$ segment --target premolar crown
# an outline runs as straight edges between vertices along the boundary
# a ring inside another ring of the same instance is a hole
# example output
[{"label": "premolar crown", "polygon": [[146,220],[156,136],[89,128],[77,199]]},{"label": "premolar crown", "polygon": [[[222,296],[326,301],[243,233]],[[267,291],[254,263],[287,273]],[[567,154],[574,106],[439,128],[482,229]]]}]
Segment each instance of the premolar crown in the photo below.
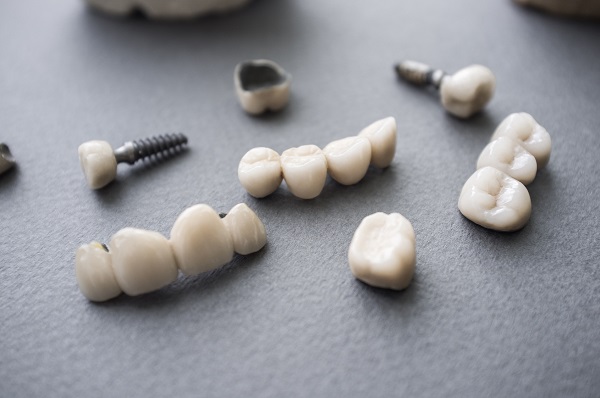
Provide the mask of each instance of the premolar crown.
[{"label": "premolar crown", "polygon": [[177,277],[180,269],[185,275],[193,275],[220,267],[230,261],[234,252],[246,255],[260,250],[266,243],[266,232],[263,224],[253,211],[244,204],[238,204],[223,218],[207,205],[197,205],[187,209],[179,216],[173,227],[170,241],[157,232],[128,228],[122,229],[113,236],[108,247],[97,242],[83,245],[76,252],[76,276],[81,291],[90,301],[105,301],[117,296],[122,292],[133,296],[154,291],[174,281]]},{"label": "premolar crown", "polygon": [[330,143],[322,150],[315,145],[305,145],[284,151],[281,156],[272,149],[261,147],[251,149],[242,157],[238,169],[239,181],[249,194],[257,198],[265,197],[274,192],[284,179],[290,191],[296,196],[303,199],[312,199],[320,194],[326,181],[327,171],[339,184],[350,185],[358,183],[366,174],[369,164],[379,168],[388,168],[395,157],[397,129],[396,121],[392,116],[377,121],[366,127],[356,136],[347,137]]},{"label": "premolar crown", "polygon": [[113,149],[109,143],[105,141],[96,140],[85,142],[79,146],[78,151],[81,166],[87,182],[91,189],[99,189],[109,184],[116,177],[117,167],[117,163],[124,163],[133,164],[139,160],[153,156],[158,155],[168,156],[181,150],[187,145],[188,140],[186,136],[180,133],[175,134],[168,134],[127,142],[120,147],[113,151]]},{"label": "premolar crown", "polygon": [[442,106],[450,113],[461,118],[468,118],[483,109],[492,98],[495,88],[495,78],[490,69],[481,65],[472,65],[460,70],[453,75],[448,75],[444,71],[432,68],[425,64],[413,61],[405,61],[396,65],[395,69],[398,76],[414,84],[422,86],[430,85],[440,90]]}]

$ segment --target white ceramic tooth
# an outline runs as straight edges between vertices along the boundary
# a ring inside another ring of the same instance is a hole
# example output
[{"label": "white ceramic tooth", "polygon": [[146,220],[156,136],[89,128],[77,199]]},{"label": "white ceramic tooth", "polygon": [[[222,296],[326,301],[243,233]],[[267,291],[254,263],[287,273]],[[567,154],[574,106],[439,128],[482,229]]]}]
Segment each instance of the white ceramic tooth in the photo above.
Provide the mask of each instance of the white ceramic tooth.
[{"label": "white ceramic tooth", "polygon": [[522,113],[513,113],[504,119],[497,128],[492,137],[492,141],[500,137],[509,137],[518,140],[524,148],[536,158],[538,170],[542,168],[548,163],[551,153],[551,140],[550,136],[545,128],[538,124],[536,120],[528,113],[520,112]]},{"label": "white ceramic tooth", "polygon": [[212,270],[227,263],[232,259],[234,252],[233,242],[230,234],[219,216],[209,205],[200,204],[188,208],[179,215],[172,228],[170,241],[178,266],[185,275],[193,275]]},{"label": "white ceramic tooth", "polygon": [[93,243],[83,245],[77,249],[75,266],[76,272],[76,278],[80,289],[84,296],[90,300],[99,302],[108,300],[121,294],[121,289],[116,280],[112,266],[111,254],[98,242],[91,242]]},{"label": "white ceramic tooth", "polygon": [[484,148],[477,161],[477,169],[489,166],[493,167],[518,180],[526,185],[532,182],[536,176],[537,168],[536,160],[533,155],[524,149],[517,140],[507,137],[501,137],[491,142]]},{"label": "white ceramic tooth", "polygon": [[387,117],[373,123],[362,130],[358,135],[366,138],[370,141],[372,154],[371,157],[371,164],[379,168],[385,168],[389,166],[393,160],[395,155],[396,146],[397,126],[395,118],[391,117]]},{"label": "white ceramic tooth", "polygon": [[178,273],[177,265],[168,240],[157,232],[131,228],[124,228],[113,235],[109,244],[112,260],[112,265],[117,282],[123,291],[130,296],[134,296],[154,291],[176,280]]},{"label": "white ceramic tooth", "polygon": [[386,214],[379,212],[364,218],[353,236],[349,250],[348,257],[351,271],[356,278],[372,286],[400,290],[406,288],[410,283],[414,274],[416,259],[415,235],[411,223],[404,217],[397,213]]},{"label": "white ceramic tooth", "polygon": [[127,15],[135,8],[139,9],[143,12],[150,18],[157,19],[188,19],[211,13],[222,13],[234,10],[248,3],[250,0],[86,0],[88,4],[104,12],[114,15],[122,16]]},{"label": "white ceramic tooth", "polygon": [[239,254],[245,255],[259,251],[266,243],[266,233],[264,225],[255,213],[244,203],[240,203],[232,208],[222,220],[230,234],[232,239],[234,251]]},{"label": "white ceramic tooth", "polygon": [[324,186],[327,175],[327,163],[326,158],[321,149],[314,145],[306,145],[296,148],[292,148],[283,152],[281,156],[281,164],[284,178],[289,189],[295,196],[304,199],[310,199],[314,198],[320,194]]},{"label": "white ceramic tooth", "polygon": [[117,163],[111,145],[105,141],[94,140],[81,144],[78,149],[78,152],[81,166],[85,175],[88,185],[93,189],[98,189],[103,187],[115,179],[117,168]]},{"label": "white ceramic tooth", "polygon": [[341,184],[346,185],[356,184],[366,175],[371,158],[371,145],[368,139],[364,137],[354,136],[356,137],[349,137],[331,142],[323,150],[327,163],[328,171],[332,178]]},{"label": "white ceramic tooth", "polygon": [[247,61],[237,65],[234,72],[234,83],[239,102],[244,110],[252,115],[260,114],[268,110],[273,111],[278,111],[285,107],[289,101],[291,81],[291,75],[275,62],[263,59]]},{"label": "white ceramic tooth", "polygon": [[484,66],[480,65],[471,65],[443,78],[440,88],[441,100],[444,107],[447,111],[458,117],[467,118],[484,108],[486,104],[490,101],[494,93],[495,87],[495,78],[491,70]]},{"label": "white ceramic tooth", "polygon": [[523,228],[531,216],[531,200],[527,189],[522,183],[502,172],[492,167],[485,167],[478,170],[467,180],[462,189],[458,203],[459,209],[464,216],[475,223],[489,229],[500,231],[514,231]]},{"label": "white ceramic tooth", "polygon": [[239,164],[238,171],[238,177],[242,185],[247,191],[251,195],[257,198],[262,198],[271,194],[279,187],[282,181],[282,172],[279,154],[270,148],[258,147],[250,150],[243,156]]}]

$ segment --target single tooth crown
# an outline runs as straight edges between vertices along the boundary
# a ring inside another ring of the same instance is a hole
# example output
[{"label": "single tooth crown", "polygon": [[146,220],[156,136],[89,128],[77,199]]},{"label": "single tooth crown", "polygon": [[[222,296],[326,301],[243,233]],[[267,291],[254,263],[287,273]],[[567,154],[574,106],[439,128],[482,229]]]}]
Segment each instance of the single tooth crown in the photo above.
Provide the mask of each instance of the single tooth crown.
[{"label": "single tooth crown", "polygon": [[551,138],[545,128],[538,124],[536,120],[528,113],[520,112],[522,113],[514,113],[505,118],[496,129],[491,139],[495,140],[501,137],[509,137],[519,141],[522,146],[536,158],[538,170],[546,166],[549,160],[551,153]]},{"label": "single tooth crown", "polygon": [[501,137],[491,142],[484,148],[477,161],[477,170],[490,165],[526,185],[533,181],[537,172],[537,166],[536,159],[527,151],[522,147],[518,141],[508,137]]},{"label": "single tooth crown", "polygon": [[371,144],[371,164],[379,168],[385,168],[389,166],[394,159],[396,148],[397,126],[395,118],[391,117],[387,117],[373,123],[362,130],[359,134],[359,136],[367,138]]},{"label": "single tooth crown", "polygon": [[314,145],[305,145],[297,148],[292,148],[283,152],[281,156],[281,164],[284,178],[289,189],[296,196],[303,199],[312,199],[320,194],[324,186],[327,175],[327,163],[326,158],[321,149]]},{"label": "single tooth crown", "polygon": [[251,195],[257,198],[262,198],[271,194],[279,187],[282,181],[282,172],[279,154],[270,148],[258,147],[250,150],[243,156],[239,164],[238,171],[238,177],[242,185],[247,191]]},{"label": "single tooth crown", "polygon": [[242,108],[247,112],[254,115],[260,114],[268,110],[273,111],[278,111],[285,107],[289,101],[291,81],[291,75],[275,62],[268,60],[260,59],[258,60],[247,61],[237,65],[234,72],[234,82],[237,95]]},{"label": "single tooth crown", "polygon": [[234,252],[233,242],[230,233],[217,213],[209,205],[200,204],[191,207],[182,212],[172,227],[170,243],[178,265],[185,275],[194,275],[214,269],[228,263],[232,259]]},{"label": "single tooth crown", "polygon": [[98,189],[104,187],[115,178],[117,170],[117,162],[110,144],[106,141],[95,140],[80,144],[78,151],[80,163],[88,184],[93,189]]},{"label": "single tooth crown", "polygon": [[462,118],[467,118],[483,109],[491,99],[495,90],[495,78],[492,72],[487,67],[480,65],[473,65],[460,70],[453,75],[444,77],[441,82],[440,91],[442,103],[446,110],[456,116]]},{"label": "single tooth crown", "polygon": [[92,243],[83,245],[76,251],[76,278],[81,291],[85,297],[92,301],[102,302],[118,296],[122,291],[117,282],[112,266],[112,262],[111,255],[102,244],[93,241]]},{"label": "single tooth crown", "polygon": [[399,290],[405,289],[410,283],[413,277],[416,263],[416,244],[414,231],[410,222],[404,217],[397,213],[386,214],[379,212],[364,218],[356,231],[351,242],[348,255],[350,269],[356,278],[370,285],[377,287]]},{"label": "single tooth crown", "polygon": [[476,171],[467,181],[462,189],[458,203],[459,210],[468,219],[486,228],[501,231],[513,231],[523,228],[529,219],[531,212],[531,201],[527,188],[519,181],[492,167],[485,167]]},{"label": "single tooth crown", "polygon": [[346,185],[352,185],[357,183],[366,175],[371,158],[371,145],[368,139],[364,137],[358,137],[354,136],[331,142],[323,150],[327,161],[328,171],[332,178],[341,184]]},{"label": "single tooth crown", "polygon": [[124,228],[112,236],[109,246],[111,250],[112,264],[116,279],[119,285],[126,294],[134,296],[157,290],[173,282],[179,276],[176,262],[167,239],[157,232],[131,228]]},{"label": "single tooth crown", "polygon": [[259,251],[266,243],[266,233],[264,225],[254,212],[246,204],[240,203],[232,208],[228,214],[223,218],[223,222],[230,234],[232,239],[234,251],[239,254],[245,255]]}]

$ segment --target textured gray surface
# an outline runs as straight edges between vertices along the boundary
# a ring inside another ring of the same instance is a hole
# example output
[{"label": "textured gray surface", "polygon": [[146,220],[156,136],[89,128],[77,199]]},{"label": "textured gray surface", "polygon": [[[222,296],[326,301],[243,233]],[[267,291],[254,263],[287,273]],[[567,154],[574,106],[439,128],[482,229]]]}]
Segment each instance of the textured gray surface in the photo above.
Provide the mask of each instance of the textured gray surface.
[{"label": "textured gray surface", "polygon": [[[507,1],[456,0],[384,1],[261,0],[231,16],[178,24],[115,20],[89,12],[78,0],[0,2],[0,139],[10,144],[20,167],[0,177],[0,397],[200,396],[400,396],[598,397],[600,389],[599,159],[600,143],[600,26],[555,18],[521,9]],[[174,285],[144,297],[121,297],[105,304],[91,304],[79,293],[74,276],[74,253],[79,244],[96,239],[106,241],[121,227],[132,226],[168,233],[177,215],[190,204],[207,203],[223,212],[239,202],[247,202],[262,218],[269,232],[269,245],[257,255],[235,258],[231,264],[207,275],[179,279]],[[302,144],[325,145],[389,114],[399,121],[397,159],[387,171],[371,170],[361,184],[346,188],[329,181],[319,199],[301,202],[283,189],[263,201],[250,198],[238,184],[236,170],[239,159],[250,147],[268,145],[279,151]],[[530,187],[534,214],[524,230],[508,235],[482,229],[463,218],[456,209],[457,196],[497,123],[513,111],[529,111],[553,135],[554,151],[549,165]],[[406,292],[375,290],[352,279],[345,256],[352,235],[362,218],[376,211],[400,212],[412,221],[417,235],[417,275]],[[497,94],[486,112],[466,123],[446,115],[433,94],[398,83],[391,65],[406,56],[453,71],[474,62],[489,66],[497,75]],[[115,143],[169,130],[187,132],[192,146],[187,154],[163,164],[119,168],[118,181],[98,193],[86,188],[75,152],[79,143],[97,137]],[[274,59],[294,75],[293,98],[285,112],[260,119],[246,116],[240,109],[233,92],[232,71],[238,61],[261,57]]]}]

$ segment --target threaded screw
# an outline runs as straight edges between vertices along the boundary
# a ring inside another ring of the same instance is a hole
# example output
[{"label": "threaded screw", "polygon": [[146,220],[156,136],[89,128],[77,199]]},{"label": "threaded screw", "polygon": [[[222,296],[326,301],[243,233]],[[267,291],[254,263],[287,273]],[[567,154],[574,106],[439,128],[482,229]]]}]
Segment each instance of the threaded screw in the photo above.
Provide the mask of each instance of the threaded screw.
[{"label": "threaded screw", "polygon": [[124,163],[133,164],[137,161],[151,156],[165,153],[173,149],[180,150],[187,144],[188,140],[184,134],[180,133],[170,134],[160,135],[148,138],[125,142],[121,147],[114,150],[114,153],[117,163]]},{"label": "threaded screw", "polygon": [[422,86],[429,85],[439,89],[443,78],[447,75],[445,72],[439,69],[435,69],[423,63],[408,60],[400,63],[395,66],[395,70],[398,76],[416,85]]}]

